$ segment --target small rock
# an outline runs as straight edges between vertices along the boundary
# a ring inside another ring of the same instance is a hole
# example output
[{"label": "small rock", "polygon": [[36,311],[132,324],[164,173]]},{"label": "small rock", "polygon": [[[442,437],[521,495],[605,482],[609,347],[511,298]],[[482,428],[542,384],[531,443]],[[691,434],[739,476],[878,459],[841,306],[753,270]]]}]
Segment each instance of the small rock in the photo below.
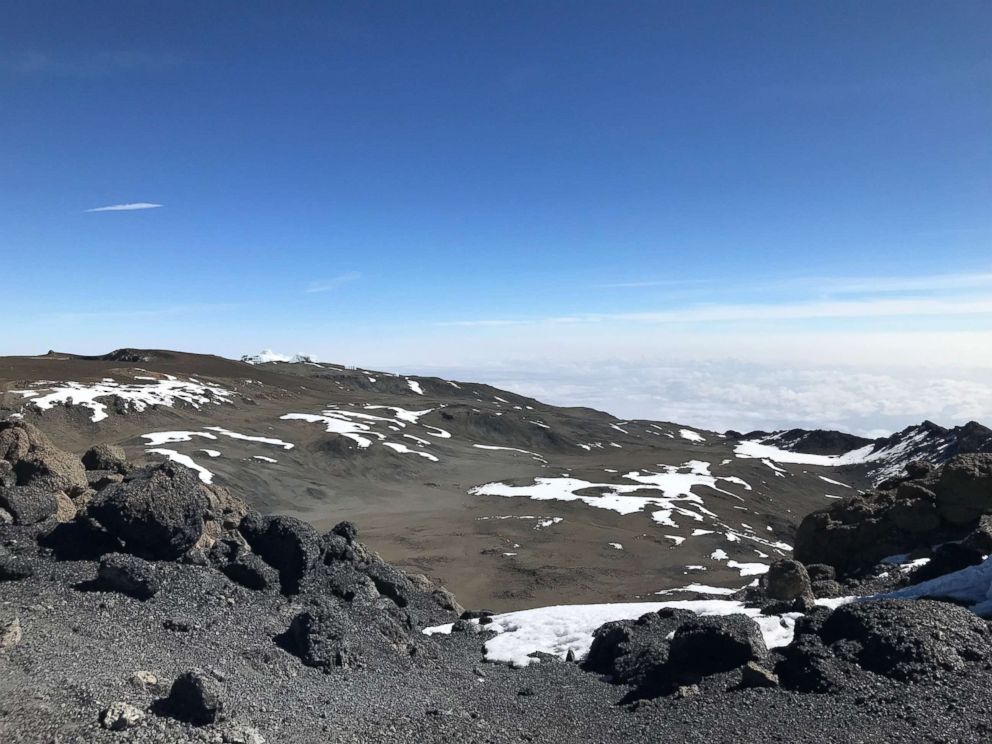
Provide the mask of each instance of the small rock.
[{"label": "small rock", "polygon": [[218,721],[223,711],[222,691],[219,684],[211,677],[199,670],[191,670],[181,675],[174,682],[166,702],[168,709],[175,718],[197,725],[205,725]]},{"label": "small rock", "polygon": [[114,553],[104,557],[99,566],[98,575],[100,583],[105,587],[111,590],[120,592],[140,600],[147,600],[159,592],[160,582],[155,567],[150,563],[135,556],[118,553]]},{"label": "small rock", "polygon": [[0,620],[0,649],[6,649],[18,645],[22,639],[22,628],[19,618],[15,618],[5,621]]},{"label": "small rock", "polygon": [[9,581],[20,580],[32,576],[34,572],[29,563],[22,558],[11,554],[0,546],[0,581]]},{"label": "small rock", "polygon": [[792,600],[802,596],[812,598],[810,579],[805,566],[797,560],[784,559],[773,562],[761,582],[769,598],[779,600]]},{"label": "small rock", "polygon": [[114,702],[100,714],[100,722],[103,728],[114,731],[121,731],[136,726],[144,717],[143,712],[137,708],[129,704],[122,702]]},{"label": "small rock", "polygon": [[680,686],[676,689],[675,696],[680,699],[683,699],[695,696],[700,693],[699,685],[693,684],[691,685],[684,685]]},{"label": "small rock", "polygon": [[742,669],[742,675],[740,687],[744,688],[757,687],[775,687],[779,686],[779,679],[776,674],[755,662],[751,661],[746,664]]},{"label": "small rock", "polygon": [[55,519],[60,523],[66,523],[71,521],[77,516],[77,506],[69,497],[66,493],[62,491],[55,492],[56,506]]},{"label": "small rock", "polygon": [[130,679],[131,684],[142,689],[153,690],[157,688],[159,680],[157,676],[151,672],[140,670],[133,673]]}]

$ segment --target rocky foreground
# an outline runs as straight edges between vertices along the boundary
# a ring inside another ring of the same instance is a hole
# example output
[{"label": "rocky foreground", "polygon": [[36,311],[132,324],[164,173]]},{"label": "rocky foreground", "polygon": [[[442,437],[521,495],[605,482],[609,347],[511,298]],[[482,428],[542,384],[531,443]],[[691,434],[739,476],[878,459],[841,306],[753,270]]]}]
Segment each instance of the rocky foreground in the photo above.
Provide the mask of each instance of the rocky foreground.
[{"label": "rocky foreground", "polygon": [[[58,450],[30,423],[0,423],[0,741],[5,742],[574,742],[685,741],[988,742],[988,690],[992,688],[992,631],[971,595],[940,594],[941,579],[980,569],[991,544],[992,456],[964,455],[940,469],[915,468],[906,477],[807,518],[798,535],[797,554],[810,564],[780,560],[757,585],[740,594],[750,605],[795,623],[790,644],[769,650],[756,622],[741,614],[707,618],[674,607],[601,627],[586,657],[564,660],[546,656],[522,670],[483,661],[489,613],[464,610],[443,586],[392,567],[362,545],[355,526],[344,521],[322,536],[298,518],[261,515],[223,488],[202,483],[193,472],[176,463],[136,468],[114,447],[96,446],[80,457]],[[914,571],[878,569],[878,560],[900,551],[919,557]],[[425,635],[423,628],[451,623],[451,634]],[[875,595],[871,600],[843,603],[848,595]],[[889,591],[918,598],[877,598]]]}]

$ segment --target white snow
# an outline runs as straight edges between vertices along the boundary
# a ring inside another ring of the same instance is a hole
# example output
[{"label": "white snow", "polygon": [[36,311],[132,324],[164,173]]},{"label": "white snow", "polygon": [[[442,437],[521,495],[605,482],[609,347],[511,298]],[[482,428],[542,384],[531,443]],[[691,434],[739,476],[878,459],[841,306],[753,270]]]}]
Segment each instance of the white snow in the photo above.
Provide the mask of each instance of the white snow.
[{"label": "white snow", "polygon": [[384,435],[372,431],[371,426],[351,420],[340,411],[326,410],[322,415],[316,414],[290,413],[280,416],[281,420],[299,420],[311,423],[324,423],[327,433],[335,433],[352,440],[361,448],[366,448],[373,444],[369,436],[385,439]]},{"label": "white snow", "polygon": [[238,440],[262,443],[281,447],[286,450],[293,449],[294,445],[279,439],[247,435],[234,432],[218,426],[204,427],[211,431],[215,431],[226,437]]},{"label": "white snow", "polygon": [[388,410],[393,411],[395,419],[407,423],[418,424],[419,418],[435,410],[431,408],[420,410],[410,410],[396,406],[376,405],[367,404],[363,407],[367,410]]},{"label": "white snow", "polygon": [[[719,599],[582,605],[561,605],[495,615],[486,629],[500,634],[485,643],[486,661],[507,663],[517,667],[527,666],[537,660],[528,655],[538,650],[564,658],[570,650],[577,658],[585,657],[591,645],[593,632],[604,623],[617,620],[632,619],[668,607],[690,610],[700,615],[745,614],[757,622],[768,647],[772,648],[784,646],[791,642],[795,620],[800,614],[792,613],[780,616],[763,616],[758,609],[745,607],[741,602]],[[451,624],[424,629],[425,634],[450,633]]]},{"label": "white snow", "polygon": [[269,463],[277,463],[277,460],[266,456],[254,455],[252,459],[261,461]]},{"label": "white snow", "polygon": [[673,535],[669,535],[665,534],[664,537],[674,542],[676,547],[684,543],[687,538]]},{"label": "white snow", "polygon": [[612,542],[607,544],[611,545],[610,546],[617,550],[623,550],[623,545],[620,543]]},{"label": "white snow", "polygon": [[159,448],[146,450],[150,453],[163,455],[170,460],[186,466],[198,472],[199,479],[203,482],[209,484],[213,479],[213,475],[210,471],[196,463],[192,458],[188,456],[171,449]]},{"label": "white snow", "polygon": [[659,595],[664,595],[683,592],[692,592],[702,594],[707,594],[725,596],[733,594],[739,589],[720,587],[715,587],[696,583],[692,583],[683,587],[673,588],[659,591],[655,593]]},{"label": "white snow", "polygon": [[192,441],[192,437],[200,437],[213,440],[218,439],[215,435],[203,432],[183,431],[164,431],[141,435],[143,439],[149,440],[144,446],[151,447],[156,447],[166,444]]},{"label": "white snow", "polygon": [[900,598],[908,599],[925,597],[952,599],[970,605],[972,610],[986,618],[992,613],[992,558],[988,558],[983,563],[954,572],[908,587],[884,594],[876,595],[873,599]]},{"label": "white snow", "polygon": [[726,565],[730,568],[734,568],[738,569],[742,577],[761,575],[767,573],[770,565],[758,562],[744,563],[738,562],[734,560],[729,560]]},{"label": "white snow", "polygon": [[[701,523],[705,518],[716,518],[716,514],[705,508],[703,497],[692,492],[692,487],[705,486],[737,498],[736,494],[718,487],[720,481],[728,481],[750,489],[749,485],[739,479],[716,477],[709,473],[709,463],[694,460],[679,466],[662,466],[661,472],[647,472],[633,471],[621,476],[634,484],[597,483],[573,477],[538,477],[532,485],[516,486],[498,482],[481,485],[470,489],[469,493],[475,495],[522,497],[540,500],[581,501],[590,506],[611,510],[621,514],[637,513],[649,506],[657,506],[661,509],[653,515],[655,522],[668,526],[677,526],[672,517],[677,514]],[[598,490],[596,495],[576,493],[587,490]]]},{"label": "white snow", "polygon": [[409,447],[401,443],[391,442],[382,442],[383,446],[390,448],[399,453],[405,453],[414,454],[437,463],[438,457],[430,453],[412,449]]},{"label": "white snow", "polygon": [[822,480],[828,483],[846,488],[852,488],[848,485],[843,483],[829,478],[821,475],[817,476]]},{"label": "white snow", "polygon": [[489,445],[473,444],[473,447],[479,449],[497,451],[510,451],[529,455],[534,459],[547,464],[547,460],[541,455],[534,452],[522,449],[510,447],[496,446]]},{"label": "white snow", "polygon": [[160,406],[173,407],[179,401],[197,408],[205,404],[230,403],[233,392],[218,386],[201,383],[193,379],[181,380],[166,374],[163,379],[143,377],[140,383],[122,384],[108,378],[98,383],[65,382],[45,384],[46,394],[42,395],[36,390],[26,391],[10,391],[31,399],[30,404],[41,410],[47,410],[56,405],[79,405],[92,410],[91,421],[98,422],[107,418],[106,404],[98,401],[103,398],[117,397],[125,401],[128,406],[139,413],[149,406]]},{"label": "white snow", "polygon": [[711,553],[710,558],[718,561],[727,560],[729,556],[723,549],[717,549]]},{"label": "white snow", "polygon": [[686,440],[694,442],[702,442],[706,441],[704,437],[692,430],[683,428],[679,430],[680,437]]},{"label": "white snow", "polygon": [[408,386],[413,392],[420,395],[424,395],[424,393],[420,383],[415,380],[407,379]]},{"label": "white snow", "polygon": [[202,449],[198,451],[203,453],[212,458],[216,458],[221,456],[221,452],[216,450],[210,449]]}]

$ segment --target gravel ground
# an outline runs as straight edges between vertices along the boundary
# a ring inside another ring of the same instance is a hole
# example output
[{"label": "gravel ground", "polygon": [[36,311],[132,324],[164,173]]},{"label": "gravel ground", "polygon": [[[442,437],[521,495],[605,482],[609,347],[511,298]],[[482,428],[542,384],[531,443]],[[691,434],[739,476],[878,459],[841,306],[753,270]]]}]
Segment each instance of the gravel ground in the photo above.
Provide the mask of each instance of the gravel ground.
[{"label": "gravel ground", "polygon": [[[989,672],[933,676],[922,683],[906,684],[868,673],[857,676],[843,692],[828,694],[794,693],[779,689],[732,690],[738,679],[733,672],[706,678],[696,693],[621,704],[629,688],[613,685],[571,663],[547,660],[521,670],[482,662],[483,635],[461,634],[419,640],[415,657],[373,652],[361,660],[361,668],[333,669],[329,674],[307,666],[275,642],[307,599],[245,589],[209,567],[162,563],[163,589],[144,602],[116,593],[89,590],[98,566],[90,561],[56,561],[38,553],[24,532],[0,529],[0,541],[35,567],[33,578],[0,582],[0,619],[18,616],[24,633],[20,643],[0,652],[0,742],[276,742],[288,744],[318,742],[627,742],[650,741],[707,742],[988,742]],[[225,720],[197,728],[160,712],[160,704],[175,677],[192,668],[203,669],[219,683],[225,705]],[[117,700],[132,704],[145,715],[138,725],[123,731],[108,731],[100,725],[101,711]],[[151,672],[159,684],[141,685],[132,680],[136,672]]]}]

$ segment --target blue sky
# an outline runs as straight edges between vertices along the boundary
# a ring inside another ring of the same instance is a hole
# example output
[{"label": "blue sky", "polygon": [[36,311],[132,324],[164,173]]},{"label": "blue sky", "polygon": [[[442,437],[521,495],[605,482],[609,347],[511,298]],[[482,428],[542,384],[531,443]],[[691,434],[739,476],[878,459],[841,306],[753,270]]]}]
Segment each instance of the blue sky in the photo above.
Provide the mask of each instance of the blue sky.
[{"label": "blue sky", "polygon": [[[14,280],[3,287],[19,318],[0,341],[0,353],[31,353],[51,347],[92,352],[119,346],[165,346],[235,355],[265,346],[361,364],[400,367],[566,364],[599,360],[730,358],[765,364],[933,364],[992,369],[992,6],[987,2],[831,2],[245,3],[62,2],[4,3],[0,39],[0,250]],[[944,353],[919,355],[919,345],[937,340]],[[133,203],[162,207],[89,212]]]}]

